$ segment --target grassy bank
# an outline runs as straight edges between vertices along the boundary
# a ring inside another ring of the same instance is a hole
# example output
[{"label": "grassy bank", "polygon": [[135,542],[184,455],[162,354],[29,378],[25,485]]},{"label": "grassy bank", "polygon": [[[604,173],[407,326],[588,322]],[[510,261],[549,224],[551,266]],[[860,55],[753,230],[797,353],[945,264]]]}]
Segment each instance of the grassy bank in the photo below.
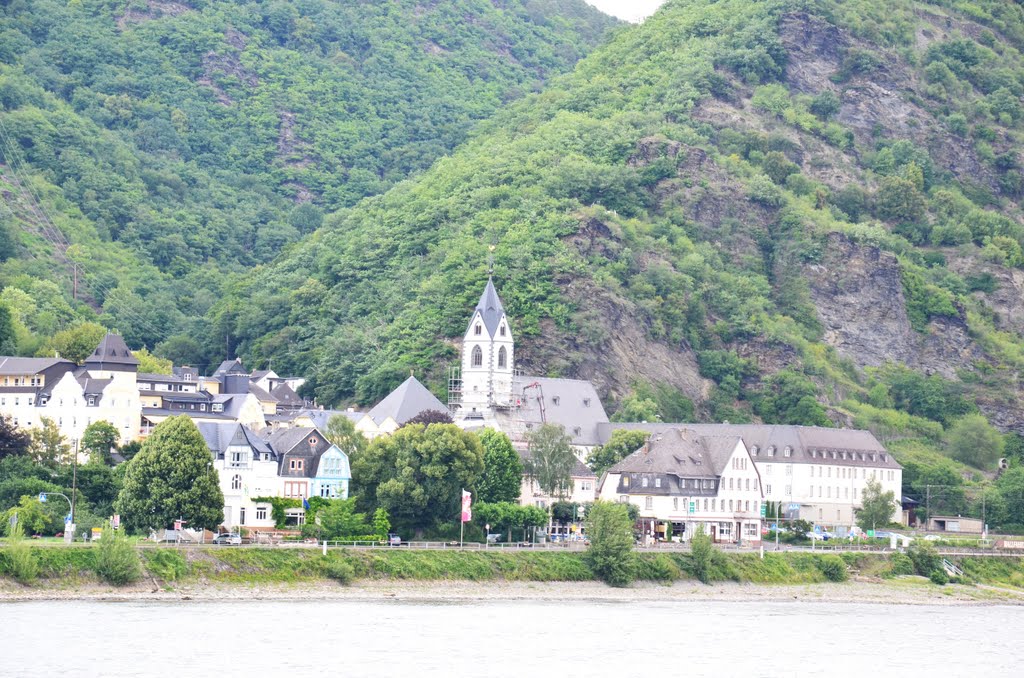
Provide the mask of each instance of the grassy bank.
[{"label": "grassy bank", "polygon": [[[166,587],[179,583],[298,583],[332,579],[344,583],[356,580],[574,582],[596,580],[581,552],[508,552],[384,550],[371,551],[336,549],[325,555],[315,549],[254,548],[220,548],[195,549],[147,548],[136,549],[143,566],[143,577]],[[838,582],[853,577],[885,578],[904,573],[904,556],[885,554],[846,553],[841,555],[786,552],[764,555],[715,552],[709,572],[709,581],[788,585]],[[32,553],[38,563],[38,576],[28,586],[72,585],[98,580],[96,548],[32,547]],[[959,562],[965,573],[965,582],[1024,588],[1024,558],[966,558]],[[663,582],[696,579],[694,563],[689,553],[635,553],[637,580]],[[0,574],[11,579],[15,576],[5,550],[0,550]]]}]

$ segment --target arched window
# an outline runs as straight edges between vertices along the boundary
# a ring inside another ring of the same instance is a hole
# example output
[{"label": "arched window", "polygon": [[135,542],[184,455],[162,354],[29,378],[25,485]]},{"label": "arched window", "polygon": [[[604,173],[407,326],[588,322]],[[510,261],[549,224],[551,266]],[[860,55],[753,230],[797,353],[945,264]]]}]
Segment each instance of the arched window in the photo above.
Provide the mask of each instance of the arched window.
[{"label": "arched window", "polygon": [[502,336],[502,337],[506,336],[506,329],[504,325],[501,325],[499,329],[500,336]]},{"label": "arched window", "polygon": [[478,336],[481,335],[482,329],[481,325],[478,322],[475,326],[474,330],[474,334]]},{"label": "arched window", "polygon": [[242,481],[241,476],[237,474],[233,476],[231,485],[233,490],[237,490],[241,489]]},{"label": "arched window", "polygon": [[482,351],[480,346],[474,346],[471,357],[471,367],[482,367]]},{"label": "arched window", "polygon": [[505,347],[500,347],[498,355],[498,368],[505,368],[507,365],[507,352]]}]

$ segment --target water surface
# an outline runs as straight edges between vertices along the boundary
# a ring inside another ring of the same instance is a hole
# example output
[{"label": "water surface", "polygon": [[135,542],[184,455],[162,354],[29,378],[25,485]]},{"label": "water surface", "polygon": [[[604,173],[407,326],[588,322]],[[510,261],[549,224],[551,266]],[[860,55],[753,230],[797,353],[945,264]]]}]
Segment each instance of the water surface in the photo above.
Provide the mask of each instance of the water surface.
[{"label": "water surface", "polygon": [[215,676],[219,678],[238,676],[514,676],[519,677],[558,676],[623,677],[634,676],[983,676],[1024,676],[1024,608],[1008,606],[923,606],[792,602],[643,602],[631,603],[510,601],[439,603],[308,601],[154,602],[47,601],[0,604],[0,676]]}]

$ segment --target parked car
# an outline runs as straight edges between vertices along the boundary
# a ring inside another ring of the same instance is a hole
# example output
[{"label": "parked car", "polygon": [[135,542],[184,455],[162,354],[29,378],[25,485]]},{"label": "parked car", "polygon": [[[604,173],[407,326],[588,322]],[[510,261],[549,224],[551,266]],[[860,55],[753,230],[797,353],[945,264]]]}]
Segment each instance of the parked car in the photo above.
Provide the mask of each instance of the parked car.
[{"label": "parked car", "polygon": [[387,544],[390,546],[400,546],[402,542],[401,538],[398,534],[394,533],[389,533],[387,537]]},{"label": "parked car", "polygon": [[825,538],[822,533],[818,533],[813,531],[807,531],[805,537],[813,541],[824,540]]},{"label": "parked car", "polygon": [[240,545],[242,542],[241,536],[236,533],[222,533],[213,538],[212,544],[233,545]]}]

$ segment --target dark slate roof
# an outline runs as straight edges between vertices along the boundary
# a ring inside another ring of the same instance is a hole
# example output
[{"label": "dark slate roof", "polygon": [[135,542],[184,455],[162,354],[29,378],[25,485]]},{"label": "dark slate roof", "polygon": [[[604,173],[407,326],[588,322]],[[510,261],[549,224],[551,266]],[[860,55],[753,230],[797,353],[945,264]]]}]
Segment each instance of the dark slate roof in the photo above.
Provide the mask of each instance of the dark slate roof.
[{"label": "dark slate roof", "polygon": [[180,391],[154,391],[140,392],[144,395],[151,396],[153,395],[161,397],[162,400],[172,402],[210,402],[213,396],[204,391],[200,392]]},{"label": "dark slate roof", "polygon": [[304,400],[294,390],[285,383],[282,383],[273,388],[270,394],[281,404],[294,407],[304,405]]},{"label": "dark slate roof", "polygon": [[492,280],[489,278],[484,291],[477,305],[476,310],[480,312],[484,325],[491,337],[495,336],[504,313],[503,305],[499,297]]},{"label": "dark slate roof", "polygon": [[223,459],[228,447],[232,445],[244,445],[251,448],[255,460],[260,453],[271,453],[276,461],[277,456],[267,443],[248,427],[235,423],[199,422],[197,425],[209,448],[216,458]]},{"label": "dark slate roof", "polygon": [[243,375],[247,375],[248,373],[242,365],[240,359],[236,359],[223,361],[214,373],[213,377],[221,377],[230,374]]},{"label": "dark slate roof", "polygon": [[92,378],[86,375],[82,375],[76,379],[82,388],[84,394],[89,395],[101,395],[106,386],[110,384],[113,379],[98,379]]},{"label": "dark slate roof", "polygon": [[249,383],[249,392],[253,394],[260,402],[277,402],[278,400],[274,395],[262,388],[251,382]]},{"label": "dark slate roof", "polygon": [[209,411],[187,410],[173,410],[166,408],[154,408],[142,407],[142,416],[176,416],[185,415],[195,419],[222,419],[231,423],[233,417],[222,413],[217,413]]},{"label": "dark slate roof", "polygon": [[31,358],[0,356],[0,374],[7,375],[27,375],[29,376],[37,374],[56,365],[64,364],[71,368],[75,365],[73,362],[59,358]]},{"label": "dark slate roof", "polygon": [[607,473],[658,473],[687,478],[702,477],[717,477],[721,475],[741,438],[734,435],[717,436],[700,434],[689,428],[670,428],[653,434],[645,445],[609,469]]},{"label": "dark slate roof", "polygon": [[264,435],[266,442],[279,454],[284,454],[291,451],[311,434],[316,433],[318,437],[323,437],[315,428],[307,427],[276,429]]},{"label": "dark slate roof", "polygon": [[[589,447],[601,444],[599,426],[609,421],[596,389],[590,381],[581,380],[524,376],[519,378],[523,387],[539,384],[544,397],[546,423],[561,425],[572,440],[572,445]],[[542,424],[540,410],[536,398],[538,394],[534,388],[528,392],[528,401],[521,407],[507,414],[498,412],[496,416],[503,426],[511,427],[517,419],[532,425]]]},{"label": "dark slate roof", "polygon": [[448,408],[414,377],[411,376],[368,412],[368,416],[378,425],[391,416],[400,426],[424,411],[433,410],[451,414]]},{"label": "dark slate roof", "polygon": [[[784,425],[734,424],[663,424],[611,423],[600,425],[601,443],[607,442],[613,430],[619,429],[640,430],[653,433],[666,431],[673,428],[688,428],[702,435],[717,436],[738,436],[743,440],[755,462],[808,463],[897,469],[902,468],[870,431],[846,429]],[[784,457],[785,447],[790,447],[790,457]],[[774,447],[774,455],[769,456],[768,451]]]},{"label": "dark slate roof", "polygon": [[105,369],[128,366],[138,366],[139,362],[130,351],[120,335],[112,333],[107,333],[95,350],[85,361],[85,366],[100,369]]}]

